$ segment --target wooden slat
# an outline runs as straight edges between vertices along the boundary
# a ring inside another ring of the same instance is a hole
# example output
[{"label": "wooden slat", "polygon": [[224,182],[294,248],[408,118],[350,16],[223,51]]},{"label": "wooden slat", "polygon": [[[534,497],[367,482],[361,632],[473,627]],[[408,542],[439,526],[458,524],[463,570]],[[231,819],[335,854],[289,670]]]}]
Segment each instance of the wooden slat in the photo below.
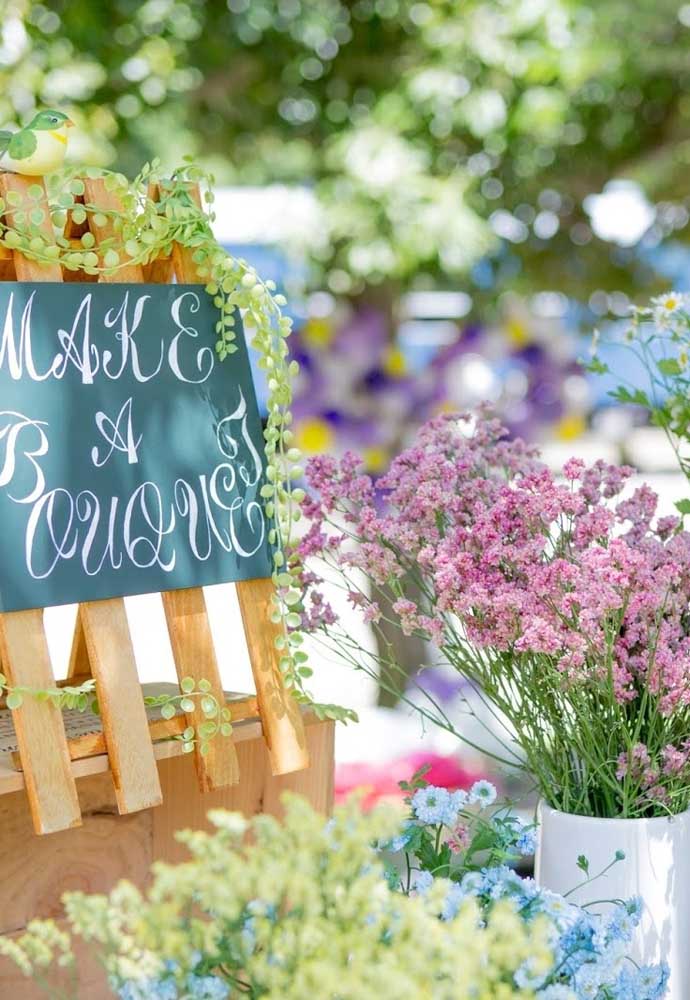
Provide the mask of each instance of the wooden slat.
[{"label": "wooden slat", "polygon": [[121,813],[133,812],[159,804],[162,800],[159,780],[136,663],[123,599],[105,600],[80,604],[79,613],[84,631],[92,672],[95,679],[104,736],[116,791],[118,807]]},{"label": "wooden slat", "polygon": [[[204,595],[200,587],[162,593],[162,597],[178,679],[191,676],[197,685],[200,680],[205,679],[211,684],[211,693],[220,705],[224,704],[223,688],[210,629]],[[239,767],[234,743],[226,738],[218,736],[210,742],[207,754],[202,756],[195,747],[195,759],[198,781],[202,791],[211,791],[235,784],[239,781]],[[188,724],[196,728],[207,720],[196,698],[195,709],[187,715]]]},{"label": "wooden slat", "polygon": [[270,621],[271,610],[274,587],[270,578],[237,582],[236,586],[256,689],[259,708],[274,775],[286,774],[309,767],[310,759],[305,737],[303,722],[297,703],[286,688],[279,666],[279,652],[274,644],[282,629]]},{"label": "wooden slat", "polygon": [[77,614],[66,678],[69,683],[78,684],[84,682],[92,676],[90,663],[83,626],[79,614]]},{"label": "wooden slat", "polygon": [[[105,738],[103,731],[95,731],[67,739],[71,761],[80,760],[107,753]],[[180,736],[188,725],[187,717],[182,713],[168,720],[161,717],[149,722],[149,733],[153,742],[167,740]],[[231,721],[234,723],[258,717],[258,704],[255,696],[246,696],[226,702],[226,708],[230,713]],[[21,770],[21,761],[18,754],[12,752],[11,756],[14,766]]]},{"label": "wooden slat", "polygon": [[16,274],[13,257],[13,252],[4,246],[0,246],[0,281],[12,281],[16,280]]},{"label": "wooden slat", "polygon": [[[279,667],[280,654],[275,645],[275,638],[281,634],[279,628],[270,622],[271,598],[274,588],[270,578],[240,582],[236,584],[261,716],[274,775],[286,774],[309,766],[309,757],[301,714],[294,700],[286,689]],[[182,283],[200,283],[192,250],[176,243],[173,248],[173,261],[177,279]],[[190,193],[197,205],[201,205],[198,186],[190,187]]]},{"label": "wooden slat", "polygon": [[[0,193],[7,204],[5,214],[9,224],[14,225],[14,212],[27,206],[42,208],[44,215],[43,223],[36,228],[52,242],[54,234],[46,197],[36,202],[29,201],[28,189],[36,185],[44,187],[43,182],[40,178],[27,178],[8,173],[0,173]],[[16,251],[12,251],[16,275],[18,281],[44,281],[59,282],[63,279],[60,264],[40,264],[25,258]],[[20,196],[22,204],[13,208],[6,202],[11,191]]]},{"label": "wooden slat", "polygon": [[[34,829],[39,834],[50,833],[80,825],[81,817],[75,782],[72,775],[64,725],[61,711],[49,702],[26,697],[23,704],[12,712]],[[53,688],[54,682],[41,609],[0,614],[0,655],[10,683],[40,689]]]},{"label": "wooden slat", "polygon": [[[28,698],[13,714],[34,828],[37,833],[48,833],[80,825],[81,817],[75,783],[71,771],[65,731],[61,712],[48,702]],[[41,610],[5,614],[0,617],[0,660],[11,684],[38,689],[54,686],[54,681]],[[0,176],[0,193],[7,203],[6,216],[10,226],[14,220],[14,212],[8,201],[8,195],[13,192],[20,196],[22,205],[42,208],[45,216],[39,230],[52,240],[53,232],[46,196],[32,204],[28,198],[28,188],[39,181],[2,172]],[[16,279],[22,281],[61,281],[61,267],[57,264],[37,264],[12,251],[12,268]],[[10,275],[9,262],[3,261],[3,276]]]}]

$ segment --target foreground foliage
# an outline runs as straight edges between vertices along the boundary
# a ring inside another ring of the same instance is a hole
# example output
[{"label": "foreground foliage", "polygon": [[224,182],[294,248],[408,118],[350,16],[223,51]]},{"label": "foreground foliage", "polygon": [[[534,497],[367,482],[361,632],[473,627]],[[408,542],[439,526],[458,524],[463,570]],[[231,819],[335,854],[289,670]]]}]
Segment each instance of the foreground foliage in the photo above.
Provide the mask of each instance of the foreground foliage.
[{"label": "foreground foliage", "polygon": [[[227,997],[303,1000],[308,997],[360,1000],[384,996],[389,1000],[450,1000],[531,998],[533,990],[515,984],[515,974],[525,963],[546,973],[553,963],[549,946],[550,922],[545,915],[525,924],[509,901],[497,902],[484,922],[475,903],[468,899],[451,921],[438,920],[451,883],[443,878],[425,894],[409,897],[388,887],[381,858],[371,842],[391,839],[398,824],[394,814],[379,810],[364,817],[354,805],[339,810],[328,824],[302,800],[290,798],[284,824],[264,815],[246,823],[238,814],[212,813],[216,832],[182,834],[193,860],[177,866],[157,864],[151,889],[145,896],[124,882],[107,897],[72,893],[64,898],[73,935],[94,945],[104,964],[114,991],[123,1000],[222,1000]],[[0,949],[24,969],[49,982],[53,960],[67,966],[72,962],[71,939],[49,922],[34,922],[17,942],[0,939]],[[249,830],[252,843],[242,841]]]}]

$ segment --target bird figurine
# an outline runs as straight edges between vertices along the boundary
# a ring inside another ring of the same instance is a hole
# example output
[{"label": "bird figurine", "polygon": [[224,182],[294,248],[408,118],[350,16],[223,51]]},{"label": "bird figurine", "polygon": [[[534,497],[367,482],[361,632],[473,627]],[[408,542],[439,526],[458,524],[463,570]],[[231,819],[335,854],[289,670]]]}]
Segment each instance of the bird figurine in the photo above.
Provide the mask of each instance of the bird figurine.
[{"label": "bird figurine", "polygon": [[0,129],[0,171],[7,171],[26,176],[40,177],[59,169],[63,163],[67,147],[67,129],[74,124],[65,113],[55,110],[44,110],[37,113],[29,124],[15,132]]}]

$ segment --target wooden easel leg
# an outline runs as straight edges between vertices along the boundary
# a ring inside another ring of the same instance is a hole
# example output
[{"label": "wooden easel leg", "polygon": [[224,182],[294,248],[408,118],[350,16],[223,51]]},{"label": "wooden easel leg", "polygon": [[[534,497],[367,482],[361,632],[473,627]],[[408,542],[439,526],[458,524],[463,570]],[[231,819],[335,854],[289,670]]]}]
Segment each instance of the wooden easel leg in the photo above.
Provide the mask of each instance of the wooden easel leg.
[{"label": "wooden easel leg", "polygon": [[[34,828],[41,835],[81,825],[81,815],[61,710],[50,702],[27,696],[22,705],[12,712]],[[44,627],[42,609],[0,614],[0,656],[9,680],[13,685],[41,689],[55,687]]]},{"label": "wooden easel leg", "polygon": [[83,625],[81,617],[78,611],[76,619],[67,673],[67,678],[72,681],[77,682],[85,680],[92,676],[91,672],[91,668]]},{"label": "wooden easel leg", "polygon": [[[186,676],[194,678],[196,684],[205,678],[211,685],[211,693],[222,707],[225,701],[208,618],[204,594],[200,587],[162,593],[162,597],[177,674],[180,681]],[[206,756],[201,754],[197,745],[195,749],[195,762],[199,785],[202,791],[212,791],[236,784],[239,780],[239,766],[235,747],[231,738],[217,736],[211,740]],[[194,711],[187,714],[188,724],[196,728],[207,719],[197,702]]]},{"label": "wooden easel leg", "polygon": [[274,775],[286,774],[309,767],[309,756],[302,718],[297,704],[286,688],[279,667],[280,654],[275,645],[275,638],[281,634],[280,626],[271,624],[270,613],[274,587],[271,578],[237,582],[236,586],[256,689],[260,715]]},{"label": "wooden easel leg", "polygon": [[123,599],[117,599],[82,603],[79,611],[98,699],[109,760],[113,775],[119,813],[129,813],[161,804],[162,799],[159,778]]}]

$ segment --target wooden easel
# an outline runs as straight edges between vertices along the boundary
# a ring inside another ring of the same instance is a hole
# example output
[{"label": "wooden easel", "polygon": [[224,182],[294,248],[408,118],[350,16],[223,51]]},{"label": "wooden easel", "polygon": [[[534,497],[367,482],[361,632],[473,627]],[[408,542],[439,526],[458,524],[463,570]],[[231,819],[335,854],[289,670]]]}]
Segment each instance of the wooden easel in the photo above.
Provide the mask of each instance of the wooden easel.
[{"label": "wooden easel", "polygon": [[[61,711],[49,702],[28,698],[12,714],[34,829],[38,833],[49,833],[80,825],[81,815],[71,761],[106,748],[120,813],[133,813],[162,803],[158,771],[151,738],[180,733],[180,719],[150,723],[145,710],[123,598],[82,603],[79,607],[69,667],[70,682],[94,677],[102,721],[100,741],[68,741]],[[247,718],[257,707],[275,776],[307,768],[309,759],[301,713],[283,683],[275,641],[281,629],[270,622],[269,614],[273,585],[269,578],[236,583],[257,696],[231,703],[233,719]],[[196,588],[161,594],[178,678],[206,679],[220,705],[225,702],[202,589]],[[37,689],[55,686],[44,627],[42,609],[0,614],[0,661],[10,683]],[[196,772],[201,791],[214,791],[237,783],[240,779],[236,750],[231,738],[215,737],[204,757],[195,749]],[[116,281],[167,283],[174,274],[181,283],[201,283],[189,249],[176,244],[170,258],[155,260],[144,269],[131,264],[119,269]],[[17,252],[0,248],[0,280],[33,281],[96,280],[82,273],[62,270],[59,264],[36,264]],[[53,232],[45,196],[40,202],[28,199],[28,189],[36,180],[0,173],[0,194],[5,198],[8,223],[12,225],[14,213],[28,205],[44,209],[43,233],[52,240]],[[106,210],[121,207],[100,179],[84,178],[85,201]],[[90,228],[98,244],[113,234],[111,221],[97,227],[90,212],[85,223],[77,224],[69,218],[65,236],[76,239]],[[198,726],[205,718],[197,707],[184,724]],[[11,191],[21,200],[10,207],[7,197]],[[190,190],[198,202],[198,190]],[[98,280],[114,280],[103,275]]]}]

